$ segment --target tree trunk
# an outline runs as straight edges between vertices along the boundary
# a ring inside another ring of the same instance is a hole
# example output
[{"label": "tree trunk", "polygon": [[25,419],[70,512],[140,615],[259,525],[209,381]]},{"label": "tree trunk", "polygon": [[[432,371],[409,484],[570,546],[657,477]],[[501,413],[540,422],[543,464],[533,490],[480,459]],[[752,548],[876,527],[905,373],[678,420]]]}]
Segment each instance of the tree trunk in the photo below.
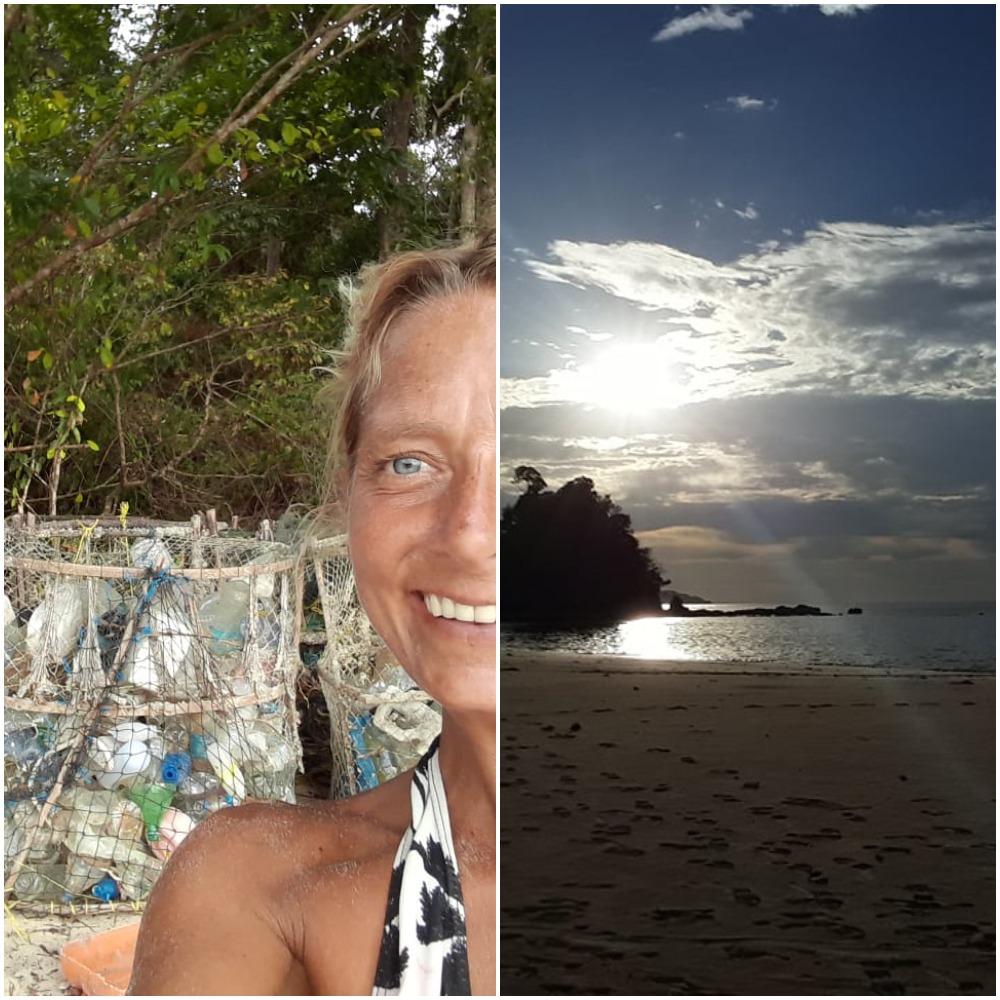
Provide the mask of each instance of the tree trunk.
[{"label": "tree trunk", "polygon": [[477,228],[477,176],[478,170],[477,157],[480,140],[480,125],[467,117],[464,126],[460,167],[462,180],[461,187],[460,222],[460,234],[463,240],[469,240],[475,237]]},{"label": "tree trunk", "polygon": [[488,159],[483,163],[476,198],[476,211],[477,223],[479,234],[497,229],[496,206],[496,182],[495,159]]},{"label": "tree trunk", "polygon": [[416,104],[416,95],[420,83],[423,31],[427,15],[418,5],[406,5],[398,27],[393,46],[393,57],[399,68],[399,95],[387,107],[383,139],[386,147],[398,160],[392,169],[384,203],[377,213],[376,223],[380,258],[384,258],[391,252],[403,234],[404,211],[398,195],[404,191],[409,181],[409,171],[404,159],[410,147],[412,122]]}]

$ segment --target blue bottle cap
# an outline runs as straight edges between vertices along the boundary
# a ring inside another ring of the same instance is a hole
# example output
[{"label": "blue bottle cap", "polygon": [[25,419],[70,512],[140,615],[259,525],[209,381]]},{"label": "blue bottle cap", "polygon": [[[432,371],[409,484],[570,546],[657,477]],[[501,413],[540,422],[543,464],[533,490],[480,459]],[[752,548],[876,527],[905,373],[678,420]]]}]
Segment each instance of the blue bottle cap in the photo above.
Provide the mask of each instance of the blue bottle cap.
[{"label": "blue bottle cap", "polygon": [[164,759],[161,766],[161,778],[165,784],[176,785],[191,773],[192,760],[191,755],[182,752],[168,754]]},{"label": "blue bottle cap", "polygon": [[120,898],[120,890],[116,881],[109,876],[105,876],[101,881],[94,885],[91,891],[92,895],[105,902],[109,902]]}]

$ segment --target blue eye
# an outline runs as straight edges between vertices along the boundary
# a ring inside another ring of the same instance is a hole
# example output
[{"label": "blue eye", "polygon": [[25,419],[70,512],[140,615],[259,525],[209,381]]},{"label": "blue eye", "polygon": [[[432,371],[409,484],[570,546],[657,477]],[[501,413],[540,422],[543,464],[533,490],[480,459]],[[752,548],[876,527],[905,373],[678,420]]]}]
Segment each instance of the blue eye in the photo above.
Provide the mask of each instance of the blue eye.
[{"label": "blue eye", "polygon": [[392,469],[397,475],[408,476],[420,472],[424,464],[420,459],[409,457],[400,457],[392,460]]}]

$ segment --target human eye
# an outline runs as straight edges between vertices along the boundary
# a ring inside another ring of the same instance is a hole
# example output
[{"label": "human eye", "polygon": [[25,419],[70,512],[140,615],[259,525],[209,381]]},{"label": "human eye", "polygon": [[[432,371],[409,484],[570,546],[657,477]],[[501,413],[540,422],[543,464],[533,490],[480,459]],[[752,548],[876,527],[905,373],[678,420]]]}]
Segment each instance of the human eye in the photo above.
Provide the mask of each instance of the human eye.
[{"label": "human eye", "polygon": [[411,476],[426,470],[426,463],[417,457],[411,456],[399,456],[390,460],[389,466],[394,474],[401,476]]}]

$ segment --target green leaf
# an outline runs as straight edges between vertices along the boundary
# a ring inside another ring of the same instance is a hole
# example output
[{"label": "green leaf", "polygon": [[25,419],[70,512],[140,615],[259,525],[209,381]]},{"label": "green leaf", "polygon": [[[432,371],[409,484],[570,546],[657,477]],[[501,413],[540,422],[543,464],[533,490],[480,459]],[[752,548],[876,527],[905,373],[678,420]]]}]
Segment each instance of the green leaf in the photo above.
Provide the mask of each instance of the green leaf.
[{"label": "green leaf", "polygon": [[46,458],[51,461],[55,456],[56,450],[54,447],[50,447],[46,453]]},{"label": "green leaf", "polygon": [[74,499],[74,504],[78,506],[82,504],[83,500],[83,494],[78,492]]},{"label": "green leaf", "polygon": [[82,217],[77,217],[77,225],[79,230],[86,239],[92,236],[92,228],[89,223]]},{"label": "green leaf", "polygon": [[80,443],[81,437],[79,427],[73,426],[71,430],[72,435],[76,443]]},{"label": "green leaf", "polygon": [[55,90],[52,95],[52,101],[59,110],[64,111],[68,107],[70,102],[64,93],[60,90]]},{"label": "green leaf", "polygon": [[87,447],[91,450],[96,452],[100,450],[100,445],[96,442],[90,439],[85,442]]},{"label": "green leaf", "polygon": [[376,139],[381,139],[383,134],[381,128],[377,127],[372,127],[364,130],[364,132],[369,136]]},{"label": "green leaf", "polygon": [[289,146],[293,145],[299,136],[299,131],[290,121],[286,121],[282,124],[281,131],[282,139]]},{"label": "green leaf", "polygon": [[82,199],[85,208],[94,218],[98,218],[100,215],[100,206],[98,201],[94,197],[87,196]]},{"label": "green leaf", "polygon": [[194,109],[194,115],[201,117],[207,112],[208,106],[205,101],[199,101],[196,105]]},{"label": "green leaf", "polygon": [[278,154],[282,152],[282,147],[275,141],[271,139],[267,139],[266,144],[269,149],[272,153]]},{"label": "green leaf", "polygon": [[99,351],[100,360],[106,369],[112,368],[114,363],[114,358],[110,349],[102,345]]},{"label": "green leaf", "polygon": [[206,157],[211,164],[218,166],[224,162],[224,155],[220,146],[218,143],[213,143],[206,149]]},{"label": "green leaf", "polygon": [[54,365],[54,359],[52,354],[46,350],[42,357],[42,361],[45,371],[50,371]]}]

